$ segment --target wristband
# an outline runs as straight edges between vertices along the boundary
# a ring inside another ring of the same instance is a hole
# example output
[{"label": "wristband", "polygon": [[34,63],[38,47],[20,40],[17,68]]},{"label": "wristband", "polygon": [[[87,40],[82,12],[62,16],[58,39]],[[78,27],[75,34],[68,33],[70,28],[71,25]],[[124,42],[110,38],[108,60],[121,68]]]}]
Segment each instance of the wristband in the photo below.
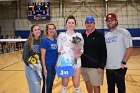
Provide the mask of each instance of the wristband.
[{"label": "wristband", "polygon": [[126,65],[126,62],[124,61],[120,62],[125,65]]}]

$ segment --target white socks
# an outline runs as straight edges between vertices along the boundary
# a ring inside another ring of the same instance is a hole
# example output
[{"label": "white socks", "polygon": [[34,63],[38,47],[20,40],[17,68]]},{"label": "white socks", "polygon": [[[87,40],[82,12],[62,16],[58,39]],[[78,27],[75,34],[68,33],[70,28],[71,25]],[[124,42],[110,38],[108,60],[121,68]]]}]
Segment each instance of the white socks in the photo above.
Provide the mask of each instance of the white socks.
[{"label": "white socks", "polygon": [[[66,93],[67,87],[62,86],[60,92],[61,93]],[[79,87],[75,88],[75,93],[82,93],[81,89],[82,88]]]},{"label": "white socks", "polygon": [[82,88],[79,87],[75,88],[75,93],[82,93],[81,89]]},{"label": "white socks", "polygon": [[61,93],[66,93],[67,87],[62,86],[60,92]]}]

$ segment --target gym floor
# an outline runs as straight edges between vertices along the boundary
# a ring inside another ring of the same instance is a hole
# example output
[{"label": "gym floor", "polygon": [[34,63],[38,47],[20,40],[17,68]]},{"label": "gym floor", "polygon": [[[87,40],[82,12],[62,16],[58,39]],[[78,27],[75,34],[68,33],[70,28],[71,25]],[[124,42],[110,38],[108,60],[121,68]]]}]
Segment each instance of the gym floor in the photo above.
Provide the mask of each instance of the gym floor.
[{"label": "gym floor", "polygon": [[[24,66],[24,64],[21,57],[22,53],[22,51],[16,51],[18,52],[14,52],[3,54],[0,55],[0,89],[0,93],[29,93],[28,87],[25,75]],[[132,55],[128,62],[129,67],[126,76],[126,93],[139,93],[140,89],[140,55],[140,48],[134,48],[133,51]],[[61,79],[58,79],[56,75],[56,78],[54,82],[53,93],[58,93],[60,92],[61,84]],[[104,78],[104,83],[102,87],[101,85],[101,93],[107,93],[107,89],[106,76]],[[74,93],[74,88],[70,77],[70,80],[67,93]],[[85,85],[83,80],[81,76],[80,83],[80,85],[83,93],[87,93]],[[116,90],[117,92],[117,89]]]}]

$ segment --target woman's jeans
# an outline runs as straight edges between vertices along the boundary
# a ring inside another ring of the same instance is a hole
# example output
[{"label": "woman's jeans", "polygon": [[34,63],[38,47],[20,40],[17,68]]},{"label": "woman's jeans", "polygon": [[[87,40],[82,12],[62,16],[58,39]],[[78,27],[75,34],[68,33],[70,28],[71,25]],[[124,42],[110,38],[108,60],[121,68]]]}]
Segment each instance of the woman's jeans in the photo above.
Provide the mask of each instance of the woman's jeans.
[{"label": "woman's jeans", "polygon": [[38,72],[36,72],[28,66],[25,65],[25,72],[28,84],[30,93],[40,93],[41,80],[40,79],[37,73]]},{"label": "woman's jeans", "polygon": [[46,67],[47,69],[47,76],[46,81],[45,83],[45,78],[43,74],[43,84],[42,93],[45,93],[45,84],[46,82],[46,87],[47,93],[52,93],[53,81],[54,83],[55,75],[56,75],[55,66],[50,66]]},{"label": "woman's jeans", "polygon": [[125,77],[127,69],[127,68],[122,69],[122,68],[118,69],[107,69],[106,72],[107,79],[108,89],[108,93],[115,93],[115,84],[116,84],[118,89],[118,93],[126,93],[125,81]]}]

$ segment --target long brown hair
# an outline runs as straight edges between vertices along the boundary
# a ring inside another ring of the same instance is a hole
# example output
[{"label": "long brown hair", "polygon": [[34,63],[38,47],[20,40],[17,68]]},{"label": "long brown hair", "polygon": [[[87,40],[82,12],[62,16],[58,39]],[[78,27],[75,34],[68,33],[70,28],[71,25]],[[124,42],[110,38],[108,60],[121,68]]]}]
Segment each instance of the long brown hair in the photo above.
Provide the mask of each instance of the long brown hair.
[{"label": "long brown hair", "polygon": [[[31,28],[30,33],[28,38],[29,42],[28,41],[30,48],[30,50],[33,50],[33,45],[34,39],[34,35],[32,34],[33,30],[33,29],[36,25],[37,26],[41,27],[37,24],[35,24],[31,26]],[[41,37],[41,35],[39,38],[40,41]]]},{"label": "long brown hair", "polygon": [[[44,30],[43,37],[44,38],[48,37],[48,33],[49,25],[53,25],[56,31],[56,27],[53,23],[49,23],[46,25],[46,29]],[[55,39],[56,35],[56,33],[54,36]]]}]

